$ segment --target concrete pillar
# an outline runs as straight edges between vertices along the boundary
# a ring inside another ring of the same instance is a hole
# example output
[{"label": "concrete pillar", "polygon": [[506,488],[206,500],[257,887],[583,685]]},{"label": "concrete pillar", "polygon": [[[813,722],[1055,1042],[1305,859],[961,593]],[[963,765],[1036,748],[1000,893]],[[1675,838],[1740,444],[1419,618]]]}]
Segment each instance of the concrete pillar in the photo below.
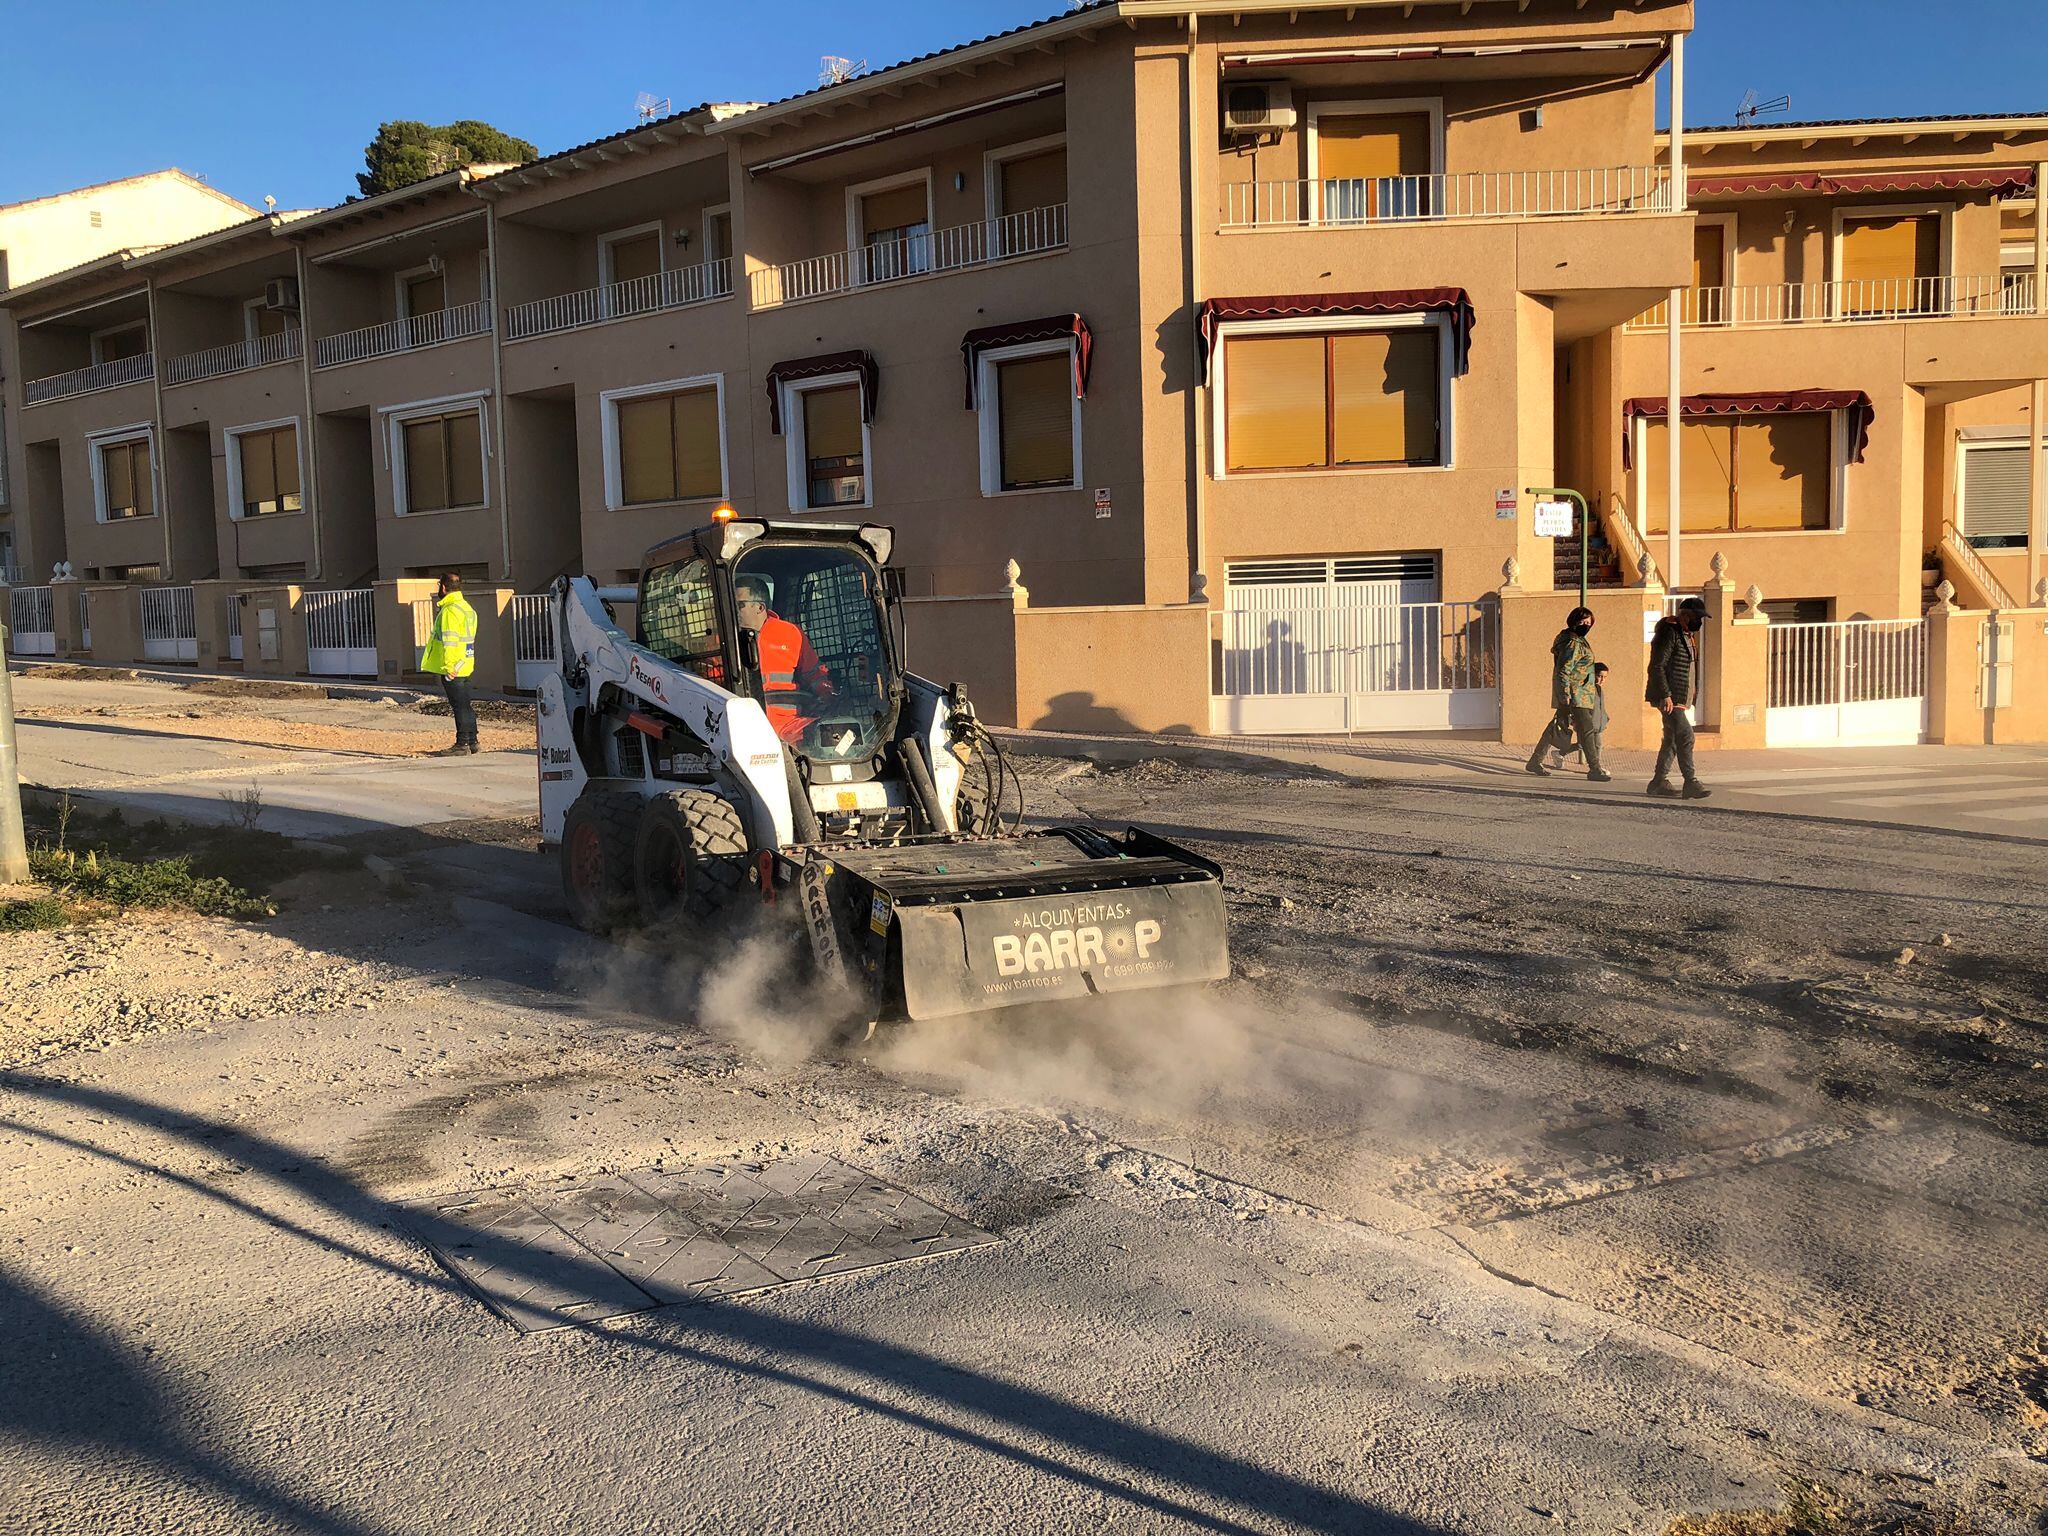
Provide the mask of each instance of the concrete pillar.
[{"label": "concrete pillar", "polygon": [[307,673],[307,646],[301,588],[295,585],[249,588],[243,611],[244,671],[252,676],[297,677]]},{"label": "concrete pillar", "polygon": [[374,583],[375,629],[379,655],[379,680],[391,684],[423,684],[425,677],[419,671],[419,648],[413,605],[421,599],[431,603],[436,594],[436,580],[429,578],[404,578]]},{"label": "concrete pillar", "polygon": [[[2048,380],[2037,378],[2031,381],[2030,398],[2029,453],[2030,498],[2027,590],[2021,600],[2032,602],[2048,563],[2048,474],[2044,474],[2044,432],[2048,432]],[[2037,188],[2037,199],[2042,195]]]},{"label": "concrete pillar", "polygon": [[218,670],[235,664],[231,656],[229,610],[236,601],[237,591],[234,582],[219,580],[193,582],[196,647],[198,666],[204,670]]},{"label": "concrete pillar", "polygon": [[1762,595],[1753,585],[1745,596],[1747,611],[1738,615],[1733,583],[1726,577],[1726,567],[1717,553],[1715,574],[1702,591],[1709,613],[1703,633],[1700,726],[1717,732],[1719,745],[1726,748],[1753,748],[1765,745],[1765,713],[1768,705],[1769,621],[1761,609]]},{"label": "concrete pillar", "polygon": [[1994,711],[1982,697],[1982,657],[1979,649],[1985,613],[1955,607],[1952,590],[1945,581],[1938,590],[1938,600],[1925,617],[1927,629],[1927,741],[1952,745],[1980,745],[1996,740]]},{"label": "concrete pillar", "polygon": [[87,589],[75,582],[54,582],[50,584],[54,633],[54,655],[59,658],[89,656],[91,651],[84,638],[88,626],[82,611],[82,601],[87,599]]},{"label": "concrete pillar", "polygon": [[[141,633],[139,588],[126,584],[85,587],[89,594],[92,637],[91,657],[96,662],[130,665],[141,659]],[[73,594],[82,589],[71,587],[61,589]],[[75,607],[75,596],[70,599]]]}]

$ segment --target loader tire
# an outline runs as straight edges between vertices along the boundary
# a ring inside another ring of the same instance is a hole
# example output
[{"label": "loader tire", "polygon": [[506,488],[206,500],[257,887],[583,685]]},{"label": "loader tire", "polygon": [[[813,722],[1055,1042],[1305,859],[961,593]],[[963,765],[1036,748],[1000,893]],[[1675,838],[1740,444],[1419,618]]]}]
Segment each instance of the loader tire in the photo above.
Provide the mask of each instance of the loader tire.
[{"label": "loader tire", "polygon": [[641,922],[650,929],[679,922],[694,929],[708,926],[746,889],[748,844],[738,809],[722,796],[708,789],[684,789],[667,793],[642,803],[634,845],[633,880]]},{"label": "loader tire", "polygon": [[576,925],[588,933],[604,934],[631,923],[634,909],[633,859],[640,804],[639,797],[612,791],[588,791],[573,802],[566,815],[560,849],[560,873],[565,902]]}]

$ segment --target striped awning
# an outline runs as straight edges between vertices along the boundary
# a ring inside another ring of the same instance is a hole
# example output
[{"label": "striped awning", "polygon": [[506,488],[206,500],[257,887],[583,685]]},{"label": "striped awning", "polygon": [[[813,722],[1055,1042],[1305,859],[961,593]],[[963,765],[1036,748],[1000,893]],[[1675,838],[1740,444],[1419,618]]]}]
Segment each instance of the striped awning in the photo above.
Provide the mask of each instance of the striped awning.
[{"label": "striped awning", "polygon": [[[1809,389],[1792,391],[1685,395],[1680,397],[1681,418],[1845,411],[1849,413],[1852,463],[1863,461],[1874,411],[1870,397],[1862,390]],[[1624,468],[1632,467],[1632,426],[1637,417],[1659,419],[1668,415],[1668,400],[1665,396],[1633,397],[1624,402],[1622,451]]]},{"label": "striped awning", "polygon": [[1757,173],[1749,175],[1689,175],[1688,194],[1703,197],[1777,193],[1782,194],[1831,195],[1939,191],[1983,191],[1999,196],[2015,196],[2032,192],[2035,174],[2031,167],[1982,167],[1845,174],[1831,174],[1814,171]]}]

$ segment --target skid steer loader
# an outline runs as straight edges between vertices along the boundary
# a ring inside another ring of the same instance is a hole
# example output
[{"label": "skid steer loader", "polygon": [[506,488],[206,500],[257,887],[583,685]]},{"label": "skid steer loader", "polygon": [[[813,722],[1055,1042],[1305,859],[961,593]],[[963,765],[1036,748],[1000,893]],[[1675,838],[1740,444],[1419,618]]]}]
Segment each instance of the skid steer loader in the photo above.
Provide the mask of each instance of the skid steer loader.
[{"label": "skid steer loader", "polygon": [[[637,589],[600,590],[587,578],[558,579],[549,596],[557,665],[540,683],[537,722],[542,838],[558,845],[565,899],[578,923],[596,933],[637,925],[715,947],[750,918],[782,916],[822,975],[843,980],[867,1021],[932,1018],[1031,1002],[1208,982],[1228,973],[1220,869],[1146,831],[1068,824],[1023,830],[1022,787],[958,684],[944,687],[903,670],[901,593],[888,564],[894,532],[883,526],[741,519],[722,506],[713,524],[661,544],[645,555]],[[634,603],[632,636],[614,622],[612,603]]]}]

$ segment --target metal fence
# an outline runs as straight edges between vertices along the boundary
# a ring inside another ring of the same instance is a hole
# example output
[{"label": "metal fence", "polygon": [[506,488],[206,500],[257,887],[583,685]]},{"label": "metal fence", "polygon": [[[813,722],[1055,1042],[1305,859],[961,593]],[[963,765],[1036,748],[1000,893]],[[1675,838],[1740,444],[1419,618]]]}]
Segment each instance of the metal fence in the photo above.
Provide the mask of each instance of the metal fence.
[{"label": "metal fence", "polygon": [[9,634],[12,652],[17,655],[55,655],[54,603],[52,589],[44,585],[10,588]]},{"label": "metal fence", "polygon": [[[2032,272],[2007,272],[1984,275],[1943,275],[1817,282],[1690,288],[1680,294],[1679,321],[1685,328],[1738,328],[1939,318],[1991,318],[2036,312]],[[1668,300],[1626,324],[1629,330],[1659,329],[1668,324]]]},{"label": "metal fence", "polygon": [[1066,247],[1068,240],[1068,206],[1062,202],[997,218],[936,230],[906,234],[849,251],[841,251],[758,270],[750,277],[753,306],[766,308],[914,276],[955,270]]},{"label": "metal fence", "polygon": [[482,300],[318,339],[315,345],[315,367],[326,367],[351,363],[378,356],[432,346],[490,332],[492,324],[492,306]]},{"label": "metal fence", "polygon": [[1653,165],[1572,169],[1226,183],[1223,192],[1222,226],[1226,229],[1348,227],[1372,224],[1671,212],[1673,205],[1670,171]]},{"label": "metal fence", "polygon": [[307,669],[312,675],[373,676],[377,673],[374,588],[305,592],[302,599],[307,638]]},{"label": "metal fence", "polygon": [[78,595],[78,607],[81,648],[89,652],[92,646],[91,605],[91,592],[81,590]]},{"label": "metal fence", "polygon": [[522,689],[537,690],[542,677],[556,665],[556,632],[549,594],[515,595],[511,605],[516,686]]},{"label": "metal fence", "polygon": [[505,310],[505,336],[508,341],[729,297],[732,293],[731,262],[722,259],[668,269],[648,276],[519,304]]},{"label": "metal fence", "polygon": [[1926,686],[1926,626],[1922,619],[1772,624],[1769,634],[1767,708],[1807,708],[1923,698]]},{"label": "metal fence", "polygon": [[1499,614],[1493,601],[1403,604],[1384,601],[1371,586],[1320,586],[1277,585],[1231,589],[1223,618],[1222,683],[1225,694],[1246,696],[1436,692],[1498,687]]},{"label": "metal fence", "polygon": [[153,376],[154,366],[153,354],[143,354],[97,364],[55,375],[25,381],[23,388],[24,403],[30,405],[147,380]]},{"label": "metal fence", "polygon": [[144,659],[180,662],[197,662],[196,609],[193,587],[188,586],[144,588],[139,591],[142,649]]},{"label": "metal fence", "polygon": [[164,383],[169,387],[299,358],[302,351],[302,333],[296,325],[281,332],[253,338],[167,359],[164,371]]}]

